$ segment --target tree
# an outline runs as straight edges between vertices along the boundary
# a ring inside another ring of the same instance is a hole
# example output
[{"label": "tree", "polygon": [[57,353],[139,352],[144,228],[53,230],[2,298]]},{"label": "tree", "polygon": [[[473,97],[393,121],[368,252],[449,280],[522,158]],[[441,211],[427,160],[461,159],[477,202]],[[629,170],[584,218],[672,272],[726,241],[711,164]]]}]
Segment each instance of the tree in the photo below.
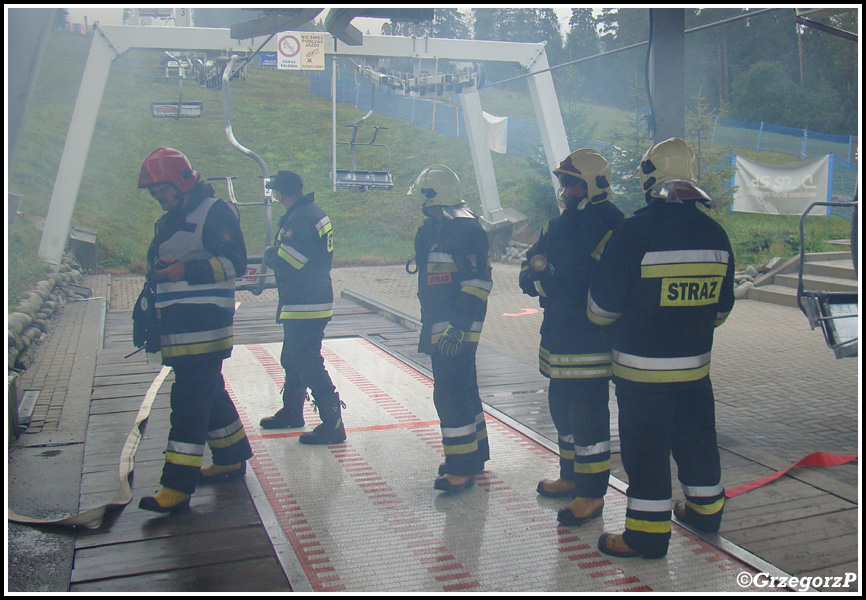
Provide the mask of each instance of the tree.
[{"label": "tree", "polygon": [[573,60],[597,54],[600,48],[598,30],[598,22],[593,13],[593,8],[572,8],[572,14],[568,24],[570,28],[567,35],[565,47],[567,52],[568,60]]},{"label": "tree", "polygon": [[459,12],[458,8],[435,8],[434,17],[432,21],[412,22],[391,20],[382,31],[387,31],[386,35],[414,36],[419,37],[425,36],[438,38],[461,39],[469,39],[470,31],[466,16]]},{"label": "tree", "polygon": [[434,13],[433,32],[433,37],[441,38],[460,39],[470,39],[470,29],[467,16],[460,12],[455,8],[436,8]]},{"label": "tree", "polygon": [[[506,41],[530,43],[547,42],[547,51],[551,64],[556,64],[562,50],[562,37],[558,20],[554,11],[548,8],[476,8],[474,12],[474,39]],[[487,63],[485,67],[490,78],[495,81],[515,76],[523,73],[524,69],[518,65],[497,63]]]},{"label": "tree", "polygon": [[[599,46],[597,27],[597,22],[591,8],[573,8],[562,58],[564,63],[598,54]],[[584,63],[570,66],[556,71],[554,77],[558,88],[564,92],[561,96],[567,103],[570,110],[574,110],[579,99],[588,100],[592,97],[588,88],[594,86],[598,79],[598,68],[595,60]]]},{"label": "tree", "polygon": [[648,40],[649,22],[649,9],[635,8],[604,8],[598,20],[602,30],[600,38],[603,50],[609,50]]},{"label": "tree", "polygon": [[790,123],[789,115],[796,92],[796,85],[779,61],[761,61],[754,64],[743,73],[735,78],[732,85],[731,104],[730,112],[732,117],[739,120],[756,122],[763,121],[778,124]]},{"label": "tree", "polygon": [[721,116],[721,111],[717,109],[711,109],[700,91],[694,98],[694,109],[686,109],[685,122],[686,135],[696,155],[698,163],[698,181],[702,189],[707,192],[717,205],[724,207],[730,205],[733,201],[734,188],[730,184],[736,169],[731,165],[731,149],[723,153],[709,153],[709,141],[717,118]]},{"label": "tree", "polygon": [[[625,130],[617,130],[613,136],[614,142],[601,151],[611,166],[613,180],[611,186],[614,193],[613,202],[627,215],[646,205],[645,198],[637,172],[641,159],[652,143],[646,135],[646,127],[639,121],[629,120],[623,123]],[[635,106],[645,97],[644,91],[636,87],[631,87],[627,93],[627,103]]]}]

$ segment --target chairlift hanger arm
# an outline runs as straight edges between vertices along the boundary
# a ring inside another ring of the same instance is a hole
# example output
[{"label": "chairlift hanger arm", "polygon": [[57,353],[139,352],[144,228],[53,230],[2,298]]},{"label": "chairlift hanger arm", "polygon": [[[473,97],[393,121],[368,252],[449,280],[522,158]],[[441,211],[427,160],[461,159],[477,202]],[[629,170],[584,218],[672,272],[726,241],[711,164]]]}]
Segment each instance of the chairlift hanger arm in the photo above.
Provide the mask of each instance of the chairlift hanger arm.
[{"label": "chairlift hanger arm", "polygon": [[[267,190],[266,186],[270,178],[269,171],[262,157],[239,143],[232,132],[229,97],[230,85],[230,78],[237,60],[237,55],[232,55],[226,65],[223,73],[222,86],[225,127],[226,136],[233,147],[245,155],[254,159],[261,169],[263,182],[263,201],[266,211],[265,245],[270,244],[273,238],[272,231],[272,199]],[[269,272],[267,265],[262,264],[257,287],[252,293],[259,295],[264,291],[266,285]],[[231,186],[231,179],[226,179],[227,185]]]}]

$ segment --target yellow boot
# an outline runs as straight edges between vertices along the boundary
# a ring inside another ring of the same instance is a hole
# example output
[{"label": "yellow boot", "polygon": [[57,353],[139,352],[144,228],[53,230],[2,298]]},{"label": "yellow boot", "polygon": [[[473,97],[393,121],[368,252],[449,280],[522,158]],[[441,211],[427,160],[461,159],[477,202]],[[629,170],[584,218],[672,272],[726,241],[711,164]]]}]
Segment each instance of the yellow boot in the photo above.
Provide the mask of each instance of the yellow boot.
[{"label": "yellow boot", "polygon": [[603,553],[612,556],[624,558],[642,557],[646,559],[657,559],[665,557],[667,553],[667,549],[649,553],[640,551],[632,548],[625,542],[623,534],[617,534],[603,533],[598,540],[598,549]]},{"label": "yellow boot", "polygon": [[167,487],[162,487],[155,496],[143,497],[139,504],[139,508],[156,512],[167,513],[188,509],[190,502],[190,495]]},{"label": "yellow boot", "polygon": [[593,498],[577,497],[566,507],[558,511],[558,521],[564,525],[571,526],[576,526],[598,517],[602,514],[604,503],[603,498]]},{"label": "yellow boot", "polygon": [[537,493],[546,497],[572,497],[575,489],[575,481],[559,478],[557,479],[546,479],[539,481],[537,488]]},{"label": "yellow boot", "polygon": [[229,465],[220,465],[214,464],[200,468],[200,483],[213,483],[232,480],[241,478],[245,475],[246,469],[246,461],[241,462]]}]

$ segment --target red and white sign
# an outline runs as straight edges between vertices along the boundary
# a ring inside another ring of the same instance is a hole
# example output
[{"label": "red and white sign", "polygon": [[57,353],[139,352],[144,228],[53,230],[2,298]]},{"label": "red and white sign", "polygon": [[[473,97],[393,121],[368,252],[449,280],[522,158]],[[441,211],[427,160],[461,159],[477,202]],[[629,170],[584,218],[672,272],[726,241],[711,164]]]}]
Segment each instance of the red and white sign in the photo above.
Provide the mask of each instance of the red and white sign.
[{"label": "red and white sign", "polygon": [[324,70],[324,33],[312,32],[294,32],[290,31],[277,34],[277,68],[281,70]]}]

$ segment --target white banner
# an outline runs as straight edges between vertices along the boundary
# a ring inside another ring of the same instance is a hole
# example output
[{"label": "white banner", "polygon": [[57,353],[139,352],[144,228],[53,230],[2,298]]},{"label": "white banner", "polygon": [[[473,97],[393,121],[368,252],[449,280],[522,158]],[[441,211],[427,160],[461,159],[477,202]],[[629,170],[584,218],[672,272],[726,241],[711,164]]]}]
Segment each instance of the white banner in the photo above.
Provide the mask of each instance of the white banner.
[{"label": "white banner", "polygon": [[290,31],[277,34],[277,68],[281,70],[324,70],[324,60],[325,56],[324,45],[324,33],[312,32],[299,32]]},{"label": "white banner", "polygon": [[495,116],[482,111],[486,127],[489,147],[491,151],[503,154],[507,153],[507,132],[508,118]]},{"label": "white banner", "polygon": [[784,165],[764,165],[738,156],[734,183],[738,188],[735,194],[732,210],[737,211],[770,214],[802,215],[813,202],[827,202],[829,163],[829,155],[820,158]]}]

